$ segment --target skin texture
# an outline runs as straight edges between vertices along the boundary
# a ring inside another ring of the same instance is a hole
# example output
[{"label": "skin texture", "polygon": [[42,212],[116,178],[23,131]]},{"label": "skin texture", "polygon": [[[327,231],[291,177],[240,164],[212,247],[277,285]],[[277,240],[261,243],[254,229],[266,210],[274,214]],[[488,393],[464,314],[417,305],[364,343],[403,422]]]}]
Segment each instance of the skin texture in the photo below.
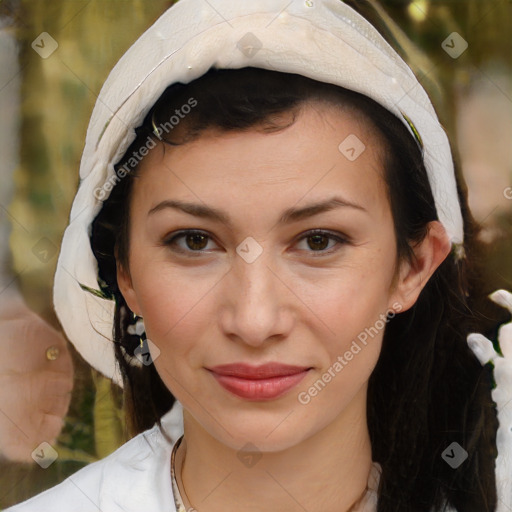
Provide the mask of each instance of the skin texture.
[{"label": "skin texture", "polygon": [[[147,335],[160,352],[154,363],[163,381],[183,405],[185,437],[179,452],[182,482],[190,503],[200,511],[262,510],[285,511],[303,510],[324,512],[348,510],[365,490],[371,463],[371,449],[366,421],[366,385],[379,356],[384,329],[380,329],[324,388],[305,405],[298,400],[299,393],[308,390],[347,351],[359,334],[377,323],[388,311],[404,311],[413,305],[426,282],[451,249],[442,225],[434,221],[425,241],[416,248],[417,264],[396,266],[396,244],[393,221],[382,175],[379,140],[355,114],[319,103],[306,104],[293,125],[273,134],[252,130],[228,133],[208,130],[197,140],[175,148],[154,148],[142,163],[131,203],[129,270],[118,266],[118,284],[130,308],[144,318]],[[272,361],[311,367],[305,378],[286,394],[272,401],[248,401],[234,396],[220,386],[206,368],[225,363],[244,362],[256,365]],[[224,210],[233,227],[168,208],[148,214],[160,202],[173,199],[198,203]],[[335,195],[360,207],[344,206],[287,224],[278,224],[282,211],[329,199]],[[354,133],[367,148],[352,162],[337,149],[342,140]],[[235,251],[248,236],[256,240],[263,252],[250,264]],[[179,238],[171,246],[163,243],[183,228],[202,230],[210,238]],[[328,238],[312,239],[304,235],[310,229],[322,229],[349,239],[345,244]],[[241,455],[252,450],[260,459],[253,465],[243,464]],[[311,481],[322,481],[322,488],[305,484]]]},{"label": "skin texture", "polygon": [[[64,424],[63,420],[69,408],[73,386],[74,368],[65,338],[39,316],[28,308],[20,297],[0,302],[0,338],[2,345],[2,356],[0,360],[0,456],[13,461],[33,463],[32,452],[43,442],[54,444]],[[54,360],[47,360],[45,351],[49,347],[57,347],[60,355]],[[40,448],[35,454],[41,454]]]}]

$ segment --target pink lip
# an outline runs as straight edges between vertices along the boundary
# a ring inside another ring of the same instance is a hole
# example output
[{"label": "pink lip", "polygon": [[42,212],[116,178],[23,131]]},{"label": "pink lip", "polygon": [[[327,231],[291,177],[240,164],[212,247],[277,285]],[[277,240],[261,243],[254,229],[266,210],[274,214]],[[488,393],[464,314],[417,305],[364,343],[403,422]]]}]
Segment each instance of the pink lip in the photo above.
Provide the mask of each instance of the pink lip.
[{"label": "pink lip", "polygon": [[269,363],[259,366],[253,366],[243,363],[237,363],[233,364],[221,365],[206,369],[208,369],[219,383],[225,389],[239,397],[250,400],[269,400],[274,399],[282,395],[299,383],[305,376],[310,368],[297,366],[285,365],[278,363]]}]

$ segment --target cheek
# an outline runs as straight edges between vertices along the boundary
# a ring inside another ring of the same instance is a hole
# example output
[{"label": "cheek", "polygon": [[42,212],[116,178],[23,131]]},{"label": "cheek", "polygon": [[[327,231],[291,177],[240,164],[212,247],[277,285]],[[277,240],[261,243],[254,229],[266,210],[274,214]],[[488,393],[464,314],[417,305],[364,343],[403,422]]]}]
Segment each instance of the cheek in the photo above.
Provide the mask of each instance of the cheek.
[{"label": "cheek", "polygon": [[318,362],[322,364],[299,389],[297,397],[298,402],[304,405],[311,404],[320,410],[330,411],[328,415],[331,419],[347,406],[368,380],[378,360],[382,344],[382,338],[386,327],[387,295],[379,280],[353,272],[343,280],[333,280],[328,289],[312,299],[322,321],[329,330],[323,329],[327,334],[317,341],[316,352],[319,357]]},{"label": "cheek", "polygon": [[202,338],[209,327],[203,323],[213,315],[205,310],[208,288],[207,284],[198,279],[192,281],[179,272],[171,272],[168,268],[163,272],[157,272],[159,266],[153,265],[152,269],[144,272],[144,284],[137,290],[146,328],[147,337],[158,349],[157,357],[152,350],[152,357],[157,372],[168,389],[183,403],[187,403],[188,393],[196,394],[201,391],[196,388],[195,369],[201,365],[196,342]]},{"label": "cheek", "polygon": [[155,343],[161,352],[160,356],[163,360],[170,361],[170,355],[183,356],[189,352],[197,340],[202,338],[205,330],[211,322],[213,313],[209,299],[209,295],[218,280],[218,276],[209,274],[201,277],[200,272],[194,272],[171,266],[168,262],[160,264],[155,260],[150,264],[146,264],[137,279],[137,275],[133,276],[134,287],[143,316],[148,338]]},{"label": "cheek", "polygon": [[358,263],[331,276],[322,288],[317,288],[310,296],[310,308],[316,312],[326,328],[322,331],[327,333],[323,340],[322,370],[315,376],[325,382],[337,382],[330,386],[331,391],[325,394],[324,400],[333,393],[347,398],[368,379],[380,355],[383,334],[388,323],[387,318],[394,261],[392,257],[376,258],[360,258]]},{"label": "cheek", "polygon": [[[311,289],[309,294],[310,300],[309,305],[318,315],[334,339],[346,341],[357,337],[360,332],[375,325],[381,328],[380,318],[387,313],[390,296],[391,271],[381,273],[363,268],[357,268],[353,267],[333,275],[326,281],[324,286]],[[368,263],[368,268],[376,269]]]},{"label": "cheek", "polygon": [[[326,312],[326,320],[335,334],[326,338],[324,348],[327,356],[322,369],[323,372],[329,371],[331,376],[335,373],[339,384],[346,390],[358,388],[364,381],[368,379],[379,357],[383,333],[387,324],[385,320],[386,311],[384,302],[377,300],[374,296],[362,297],[352,297],[339,298],[336,307],[331,307]],[[325,376],[328,381],[329,376]]]}]

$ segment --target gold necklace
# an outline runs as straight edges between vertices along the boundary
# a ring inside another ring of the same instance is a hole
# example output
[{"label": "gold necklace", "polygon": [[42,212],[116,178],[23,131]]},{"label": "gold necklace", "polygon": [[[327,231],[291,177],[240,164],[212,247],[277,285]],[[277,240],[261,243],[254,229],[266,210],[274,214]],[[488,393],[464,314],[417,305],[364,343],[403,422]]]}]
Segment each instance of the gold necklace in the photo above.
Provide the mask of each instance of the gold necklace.
[{"label": "gold necklace", "polygon": [[[191,504],[184,488],[182,479],[180,478],[185,496],[190,507],[188,510],[185,505],[178,487],[175,469],[175,457],[178,449],[183,439],[184,435],[183,435],[176,441],[171,454],[171,479],[173,491],[175,507],[177,512],[188,512],[193,511],[198,512]],[[379,464],[373,462],[369,480],[373,484],[367,487],[360,497],[352,506],[348,512],[359,512],[359,509],[363,512],[367,509],[363,502],[372,491],[376,495],[377,485],[381,470]],[[363,508],[362,510],[359,508],[362,504]]]},{"label": "gold necklace", "polygon": [[[174,499],[175,506],[177,512],[188,512],[186,507],[181,496],[178,486],[176,478],[175,469],[175,458],[177,450],[184,436],[183,434],[176,442],[173,448],[171,455],[171,477]],[[190,502],[187,496],[187,500],[190,504]]]}]

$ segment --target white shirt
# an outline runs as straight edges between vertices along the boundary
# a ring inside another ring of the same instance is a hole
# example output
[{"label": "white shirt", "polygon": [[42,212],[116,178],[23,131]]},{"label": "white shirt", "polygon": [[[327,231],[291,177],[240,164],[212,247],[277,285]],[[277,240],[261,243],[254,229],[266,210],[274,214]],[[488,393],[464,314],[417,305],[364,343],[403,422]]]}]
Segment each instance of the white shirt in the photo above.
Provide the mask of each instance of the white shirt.
[{"label": "white shirt", "polygon": [[4,512],[161,512],[176,512],[171,482],[170,457],[174,444],[183,432],[182,406],[177,400],[172,409],[162,417],[162,425],[173,441],[172,445],[165,439],[157,425],[131,439],[102,460],[89,464],[59,484],[19,504],[4,510]]},{"label": "white shirt", "polygon": [[[8,508],[3,512],[143,512],[177,512],[174,499],[171,476],[171,452],[176,442],[183,433],[182,403],[176,401],[172,409],[162,417],[162,425],[172,440],[172,444],[168,442],[157,425],[131,439],[108,456],[83,468],[59,484],[15,506]],[[375,512],[377,502],[378,472],[373,468],[370,477],[371,488],[357,508],[352,512]]]},{"label": "white shirt", "polygon": [[[156,425],[130,440],[102,460],[90,464],[69,477],[61,483],[22,503],[9,508],[5,512],[176,512],[171,479],[171,455],[173,446],[183,433],[183,407],[177,400],[172,409],[161,418],[162,425],[173,442],[169,443]],[[500,356],[495,352],[491,342],[481,335],[473,334],[468,337],[468,343],[481,362],[493,361],[496,387],[492,392],[493,399],[496,403],[500,425],[497,434],[498,456],[496,462],[496,479],[498,494],[497,512],[512,512],[512,322],[501,327],[498,338],[504,354]],[[369,495],[360,512],[374,512],[376,508],[376,495]],[[512,313],[512,293],[505,297]]]}]

